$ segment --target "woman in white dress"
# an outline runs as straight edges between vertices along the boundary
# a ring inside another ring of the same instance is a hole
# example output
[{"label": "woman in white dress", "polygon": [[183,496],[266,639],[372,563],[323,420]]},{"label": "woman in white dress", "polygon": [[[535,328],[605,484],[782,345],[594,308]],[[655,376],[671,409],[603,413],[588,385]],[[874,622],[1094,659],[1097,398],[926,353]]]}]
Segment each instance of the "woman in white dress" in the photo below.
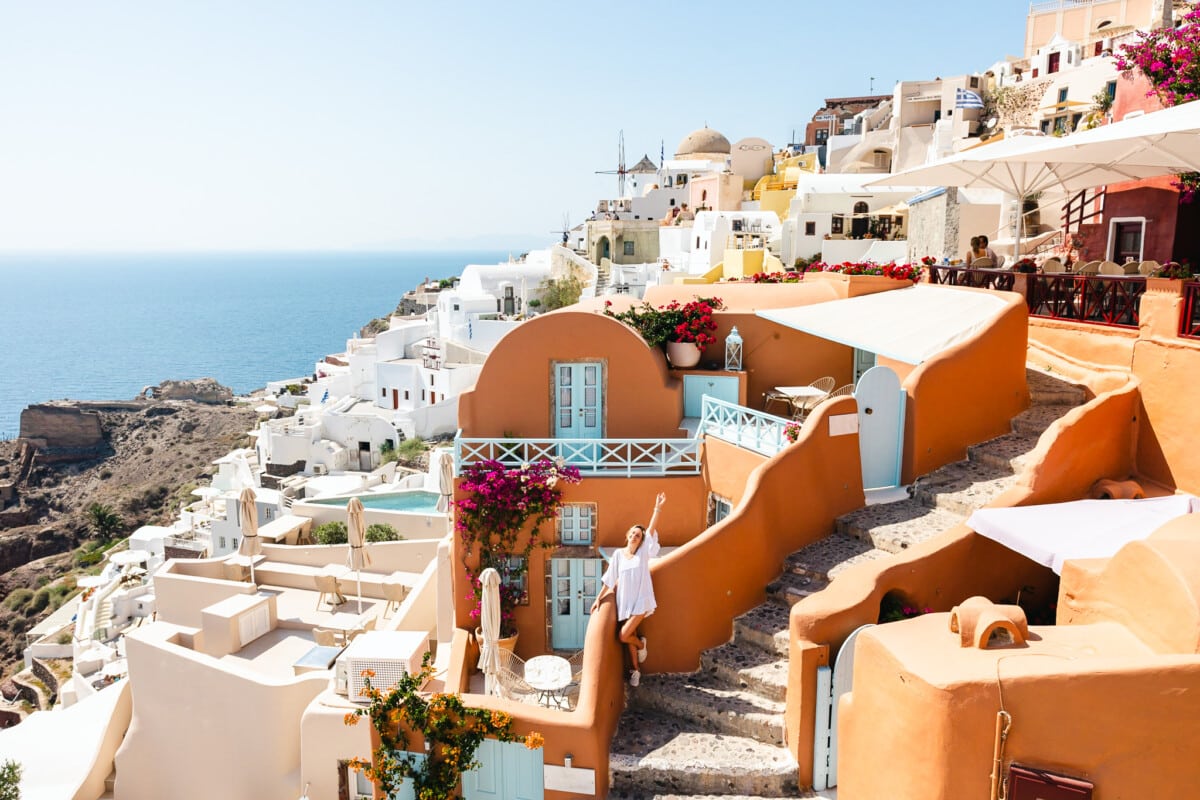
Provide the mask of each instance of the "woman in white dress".
[{"label": "woman in white dress", "polygon": [[620,641],[628,647],[633,667],[629,685],[636,687],[640,681],[639,665],[648,655],[646,639],[638,636],[637,630],[643,619],[654,612],[656,605],[648,563],[660,550],[656,526],[660,510],[667,500],[664,492],[657,496],[653,513],[647,526],[635,525],[628,530],[626,546],[615,552],[602,578],[604,587],[591,608],[594,614],[604,597],[615,594],[618,616],[618,632]]}]

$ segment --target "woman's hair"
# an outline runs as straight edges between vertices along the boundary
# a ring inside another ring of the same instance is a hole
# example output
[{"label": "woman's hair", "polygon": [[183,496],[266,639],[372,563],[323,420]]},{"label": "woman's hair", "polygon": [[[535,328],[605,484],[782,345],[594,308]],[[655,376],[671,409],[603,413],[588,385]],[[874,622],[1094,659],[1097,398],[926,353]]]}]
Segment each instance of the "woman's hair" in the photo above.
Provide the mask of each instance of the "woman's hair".
[{"label": "woman's hair", "polygon": [[978,249],[980,246],[980,237],[976,236],[971,238],[970,242],[970,246],[972,250]]}]

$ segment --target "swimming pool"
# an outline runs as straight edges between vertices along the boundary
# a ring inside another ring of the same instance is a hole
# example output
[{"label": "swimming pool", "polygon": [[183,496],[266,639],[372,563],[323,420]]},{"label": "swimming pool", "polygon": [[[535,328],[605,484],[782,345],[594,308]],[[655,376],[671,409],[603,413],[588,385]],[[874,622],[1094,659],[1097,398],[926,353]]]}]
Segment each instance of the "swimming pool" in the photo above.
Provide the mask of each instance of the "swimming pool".
[{"label": "swimming pool", "polygon": [[[420,490],[409,490],[400,492],[357,495],[366,509],[432,514],[442,513],[435,508],[440,496],[435,492]],[[345,506],[349,499],[348,497],[306,500],[307,503],[330,506]]]}]

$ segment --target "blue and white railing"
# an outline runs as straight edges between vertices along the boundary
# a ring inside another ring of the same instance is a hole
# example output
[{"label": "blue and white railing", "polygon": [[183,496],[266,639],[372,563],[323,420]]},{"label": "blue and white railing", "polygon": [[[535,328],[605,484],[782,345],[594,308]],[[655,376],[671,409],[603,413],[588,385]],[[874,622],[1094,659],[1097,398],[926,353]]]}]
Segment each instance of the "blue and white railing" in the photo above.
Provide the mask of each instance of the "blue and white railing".
[{"label": "blue and white railing", "polygon": [[790,420],[717,399],[711,396],[704,396],[702,402],[702,413],[698,433],[712,436],[767,456],[773,456],[789,444],[783,433]]},{"label": "blue and white railing", "polygon": [[454,453],[455,475],[460,474],[463,467],[483,461],[494,460],[512,466],[544,459],[554,460],[561,458],[567,464],[576,468],[585,476],[637,476],[699,474],[701,470],[701,438],[675,439],[583,439],[465,438],[456,436]]}]

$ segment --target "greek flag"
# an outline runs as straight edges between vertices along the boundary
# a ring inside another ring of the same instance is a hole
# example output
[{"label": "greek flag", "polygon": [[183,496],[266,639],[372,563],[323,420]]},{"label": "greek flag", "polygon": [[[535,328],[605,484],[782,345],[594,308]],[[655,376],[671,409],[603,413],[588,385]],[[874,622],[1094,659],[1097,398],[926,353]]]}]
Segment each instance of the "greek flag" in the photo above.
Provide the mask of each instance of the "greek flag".
[{"label": "greek flag", "polygon": [[964,109],[980,109],[984,108],[984,104],[980,95],[976,92],[966,89],[958,88],[956,91],[955,108]]},{"label": "greek flag", "polygon": [[330,391],[326,390],[323,395],[321,400],[320,403],[323,404],[328,401],[329,397],[329,392]]}]

